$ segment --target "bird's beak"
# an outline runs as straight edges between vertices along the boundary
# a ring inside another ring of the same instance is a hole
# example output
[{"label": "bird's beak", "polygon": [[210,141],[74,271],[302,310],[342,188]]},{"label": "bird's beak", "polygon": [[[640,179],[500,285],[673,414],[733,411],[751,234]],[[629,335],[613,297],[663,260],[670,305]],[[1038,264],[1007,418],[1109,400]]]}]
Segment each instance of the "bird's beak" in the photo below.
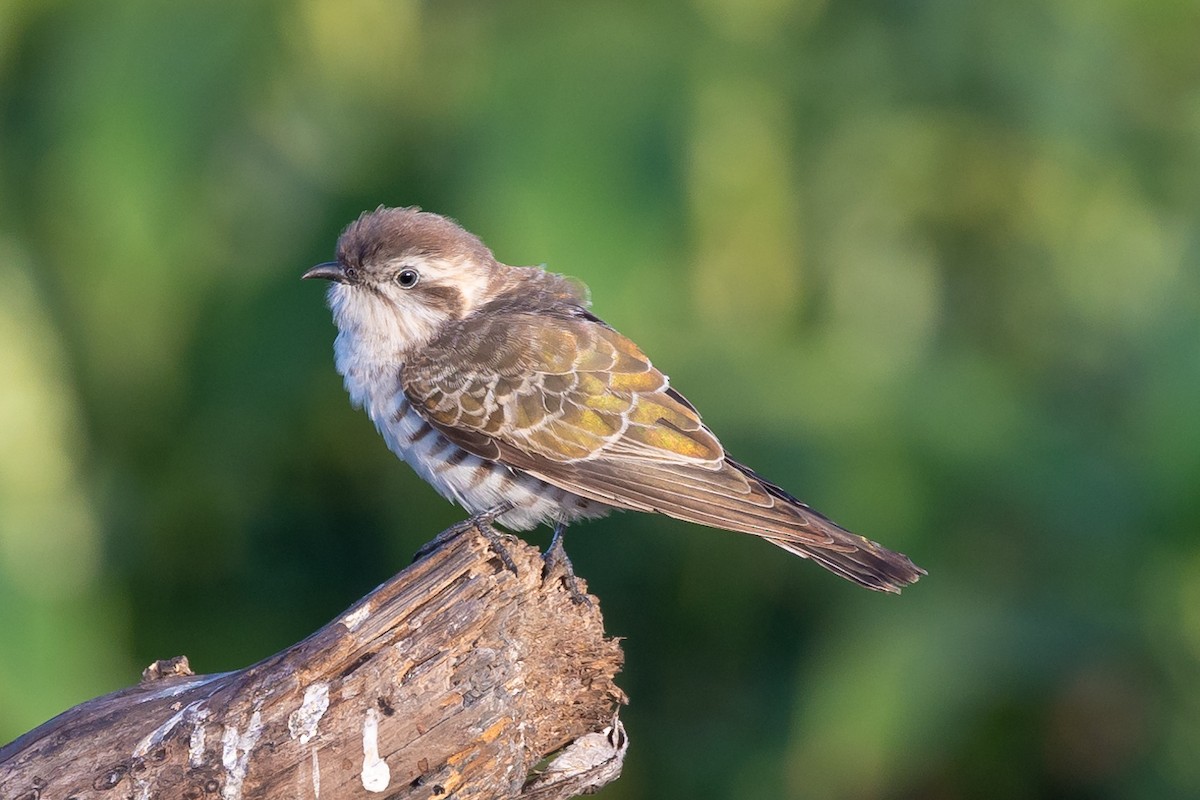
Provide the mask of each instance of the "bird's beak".
[{"label": "bird's beak", "polygon": [[336,262],[328,262],[319,264],[311,268],[303,274],[302,279],[319,279],[343,283],[347,283],[347,278],[344,269],[340,263]]}]

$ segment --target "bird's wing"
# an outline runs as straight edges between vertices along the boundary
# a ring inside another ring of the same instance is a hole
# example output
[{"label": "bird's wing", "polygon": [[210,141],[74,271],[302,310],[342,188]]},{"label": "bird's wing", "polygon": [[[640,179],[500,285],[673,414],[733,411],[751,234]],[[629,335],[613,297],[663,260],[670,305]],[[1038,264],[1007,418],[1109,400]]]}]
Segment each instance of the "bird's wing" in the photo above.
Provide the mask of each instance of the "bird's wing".
[{"label": "bird's wing", "polygon": [[410,402],[428,422],[461,447],[481,457],[514,467],[570,492],[620,508],[656,512],[695,523],[757,535],[869,588],[892,590],[915,581],[921,572],[905,557],[848,532],[730,458],[695,410],[633,342],[587,314],[548,319],[540,315],[514,313],[463,320],[438,338],[404,366],[401,383]]},{"label": "bird's wing", "polygon": [[528,462],[565,465],[600,460],[681,464],[719,465],[725,451],[686,400],[669,388],[668,380],[632,342],[608,327],[579,317],[549,322],[543,316],[511,314],[500,317],[473,318],[441,337],[403,367],[403,388],[412,403],[425,418],[463,447],[483,457],[506,462],[510,453],[523,453],[521,468]]}]

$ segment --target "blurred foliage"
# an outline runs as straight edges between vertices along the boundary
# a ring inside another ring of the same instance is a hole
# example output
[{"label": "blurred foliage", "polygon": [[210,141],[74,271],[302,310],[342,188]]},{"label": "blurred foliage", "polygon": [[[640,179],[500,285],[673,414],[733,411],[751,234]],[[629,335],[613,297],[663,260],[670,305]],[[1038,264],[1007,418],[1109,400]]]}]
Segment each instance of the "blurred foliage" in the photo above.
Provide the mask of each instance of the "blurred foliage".
[{"label": "blurred foliage", "polygon": [[331,363],[332,328],[318,287],[297,280],[307,265],[329,258],[338,229],[366,207],[415,204],[460,218],[509,263],[541,263],[589,282],[598,313],[641,343],[701,409],[732,452],[850,527],[909,553],[931,574],[899,599],[865,593],[759,541],[632,514],[573,529],[567,544],[626,646],[631,750],[625,775],[605,797],[737,798],[1180,797],[1200,795],[1200,100],[1200,5],[1188,0],[1015,2],[731,0],[548,3],[375,0],[0,1],[0,6],[0,675],[0,740],[7,740],[78,701],[134,682],[142,665],[183,652],[204,672],[239,668],[304,636],[404,564],[420,542],[461,516],[390,455],[363,414],[351,411]]}]

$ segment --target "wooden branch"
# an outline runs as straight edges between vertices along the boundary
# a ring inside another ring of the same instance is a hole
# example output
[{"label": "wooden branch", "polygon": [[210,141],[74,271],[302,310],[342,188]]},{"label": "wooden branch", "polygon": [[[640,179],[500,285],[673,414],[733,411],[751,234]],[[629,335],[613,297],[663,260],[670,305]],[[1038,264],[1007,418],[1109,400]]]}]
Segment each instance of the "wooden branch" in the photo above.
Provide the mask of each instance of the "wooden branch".
[{"label": "wooden branch", "polygon": [[615,710],[626,698],[612,681],[624,658],[616,640],[604,636],[599,606],[573,603],[559,573],[545,576],[538,550],[519,540],[504,538],[518,574],[505,568],[482,537],[468,531],[400,573],[307,639],[247,669],[225,674],[194,676],[183,658],[151,665],[139,685],[78,705],[0,749],[0,799],[99,798],[206,798],[270,800],[277,798],[565,798],[597,789],[619,775],[627,743]]}]

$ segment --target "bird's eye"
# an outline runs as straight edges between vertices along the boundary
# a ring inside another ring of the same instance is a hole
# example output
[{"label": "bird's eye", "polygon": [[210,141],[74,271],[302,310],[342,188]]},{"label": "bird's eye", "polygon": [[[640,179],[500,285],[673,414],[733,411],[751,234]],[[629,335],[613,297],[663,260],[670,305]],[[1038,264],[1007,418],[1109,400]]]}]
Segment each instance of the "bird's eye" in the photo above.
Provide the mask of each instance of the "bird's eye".
[{"label": "bird's eye", "polygon": [[411,288],[417,284],[419,279],[419,274],[415,269],[405,268],[400,271],[396,277],[396,282],[403,288]]}]

